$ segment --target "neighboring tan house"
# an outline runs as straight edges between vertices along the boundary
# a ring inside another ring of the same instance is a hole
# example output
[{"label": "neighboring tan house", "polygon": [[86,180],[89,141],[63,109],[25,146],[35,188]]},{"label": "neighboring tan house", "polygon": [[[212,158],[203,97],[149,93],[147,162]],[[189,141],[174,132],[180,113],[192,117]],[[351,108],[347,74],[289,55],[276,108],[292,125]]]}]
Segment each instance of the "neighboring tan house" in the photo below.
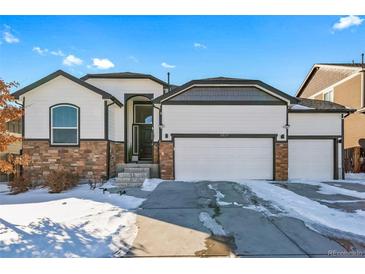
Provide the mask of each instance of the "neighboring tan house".
[{"label": "neighboring tan house", "polygon": [[[21,153],[22,143],[20,142],[16,142],[9,145],[8,146],[6,151],[0,152],[0,159],[5,160],[7,159],[9,154],[13,154],[18,155]],[[22,123],[21,119],[17,120],[7,122],[7,131],[10,133],[19,137],[21,137],[22,127]],[[0,182],[7,181],[8,179],[9,178],[7,174],[4,174],[0,173]]]},{"label": "neighboring tan house", "polygon": [[365,156],[365,83],[364,79],[365,75],[365,71],[360,64],[315,64],[310,71],[297,93],[296,97],[323,100],[337,103],[345,106],[349,108],[356,109],[357,111],[345,118],[344,129],[345,135],[344,139],[345,159],[345,166],[346,172],[365,172],[365,164],[364,160]]},{"label": "neighboring tan house", "polygon": [[120,183],[139,183],[151,170],[159,169],[157,173],[152,172],[151,176],[179,180],[223,180],[252,179],[283,180],[299,178],[331,179],[343,177],[342,138],[342,117],[352,111],[342,106],[328,102],[295,98],[260,81],[220,77],[192,81],[170,90],[168,84],[150,75],[126,72],[122,73],[90,74],[79,79],[62,71],[57,71],[13,94],[24,106],[23,151],[32,157],[32,164],[24,169],[24,174],[40,182],[52,170],[64,169],[78,172],[84,179],[116,176],[118,172]]}]

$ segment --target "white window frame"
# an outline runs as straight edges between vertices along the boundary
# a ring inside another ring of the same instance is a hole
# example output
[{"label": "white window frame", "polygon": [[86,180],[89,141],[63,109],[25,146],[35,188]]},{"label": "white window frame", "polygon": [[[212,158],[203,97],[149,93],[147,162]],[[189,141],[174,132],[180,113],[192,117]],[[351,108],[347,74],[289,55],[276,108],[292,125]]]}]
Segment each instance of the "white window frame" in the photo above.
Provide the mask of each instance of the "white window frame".
[{"label": "white window frame", "polygon": [[133,138],[132,143],[132,151],[133,149],[132,154],[134,155],[138,155],[139,151],[139,126],[137,125],[133,125],[132,128],[133,132],[132,134]]},{"label": "white window frame", "polygon": [[[332,89],[329,90],[323,93],[323,100],[325,101],[334,102],[334,90]],[[328,93],[329,95],[329,100],[326,100],[325,97]]]},{"label": "white window frame", "polygon": [[[53,106],[50,109],[51,114],[50,128],[51,145],[56,146],[78,146],[79,144],[79,108],[76,106],[69,104],[61,104]],[[76,117],[76,127],[54,127],[53,124],[53,110],[60,107],[70,107],[76,109],[77,116]],[[77,131],[77,139],[76,143],[55,143],[53,139],[54,136],[53,131],[55,129],[76,129]]]}]

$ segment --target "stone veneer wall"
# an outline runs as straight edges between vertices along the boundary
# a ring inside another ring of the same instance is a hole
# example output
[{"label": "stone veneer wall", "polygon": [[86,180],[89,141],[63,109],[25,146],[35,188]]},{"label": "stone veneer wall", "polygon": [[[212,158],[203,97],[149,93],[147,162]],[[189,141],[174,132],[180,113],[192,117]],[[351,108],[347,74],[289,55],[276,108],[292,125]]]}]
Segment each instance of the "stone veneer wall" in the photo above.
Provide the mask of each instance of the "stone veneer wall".
[{"label": "stone veneer wall", "polygon": [[23,169],[24,175],[30,178],[34,182],[43,182],[48,174],[54,170],[66,169],[65,170],[78,173],[82,179],[100,179],[107,175],[107,141],[80,141],[80,145],[77,147],[50,147],[48,140],[23,140],[23,153],[31,156],[31,164]]},{"label": "stone veneer wall", "polygon": [[275,180],[287,180],[288,178],[288,144],[287,142],[285,143],[276,143],[275,146]]},{"label": "stone veneer wall", "polygon": [[159,162],[159,145],[156,141],[155,143],[154,141],[152,149],[153,157],[153,164],[158,164]]},{"label": "stone veneer wall", "polygon": [[124,147],[124,143],[122,142],[118,142],[110,141],[110,151],[109,168],[110,168],[109,172],[110,172],[109,176],[112,177],[118,176],[117,175],[117,166],[121,164],[125,163]]},{"label": "stone veneer wall", "polygon": [[165,141],[159,143],[159,149],[160,169],[160,175],[161,179],[168,180],[173,180],[174,178],[173,165],[173,157],[174,149],[173,142],[165,142]]}]

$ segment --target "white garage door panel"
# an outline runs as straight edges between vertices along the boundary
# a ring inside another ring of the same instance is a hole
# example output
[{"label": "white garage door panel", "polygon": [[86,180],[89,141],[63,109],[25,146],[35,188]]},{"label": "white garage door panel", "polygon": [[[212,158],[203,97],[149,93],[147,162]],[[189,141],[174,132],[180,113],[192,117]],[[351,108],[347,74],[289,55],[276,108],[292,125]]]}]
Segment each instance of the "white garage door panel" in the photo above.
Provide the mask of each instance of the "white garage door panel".
[{"label": "white garage door panel", "polygon": [[176,180],[224,180],[247,179],[273,179],[273,140],[269,138],[175,138],[175,176]]},{"label": "white garage door panel", "polygon": [[333,140],[289,140],[289,153],[288,157],[289,163],[289,169],[288,173],[289,179],[333,179],[334,151],[333,153],[334,147]]}]

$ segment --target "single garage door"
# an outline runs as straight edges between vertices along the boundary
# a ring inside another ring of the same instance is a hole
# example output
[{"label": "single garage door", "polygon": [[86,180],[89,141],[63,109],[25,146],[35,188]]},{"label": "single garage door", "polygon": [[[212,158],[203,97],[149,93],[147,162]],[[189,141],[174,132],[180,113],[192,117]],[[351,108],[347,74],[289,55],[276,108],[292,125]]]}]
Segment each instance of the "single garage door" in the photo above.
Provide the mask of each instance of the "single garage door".
[{"label": "single garage door", "polygon": [[273,179],[273,138],[175,138],[175,180],[224,180],[247,179]]},{"label": "single garage door", "polygon": [[333,179],[334,175],[334,140],[289,140],[288,147],[288,175],[289,179]]}]

